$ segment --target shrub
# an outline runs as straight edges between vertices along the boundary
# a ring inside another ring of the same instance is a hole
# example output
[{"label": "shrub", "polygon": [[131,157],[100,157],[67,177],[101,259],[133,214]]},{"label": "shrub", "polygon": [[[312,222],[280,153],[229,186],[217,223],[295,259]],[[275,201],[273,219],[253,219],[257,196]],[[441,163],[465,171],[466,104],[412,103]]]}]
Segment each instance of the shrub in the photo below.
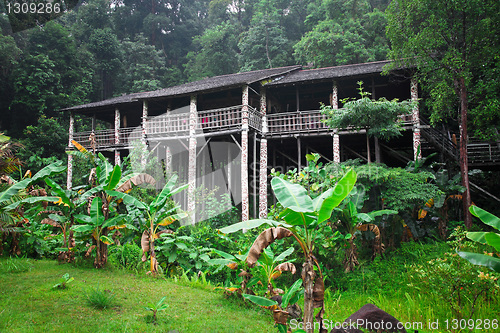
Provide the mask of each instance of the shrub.
[{"label": "shrub", "polygon": [[31,270],[34,267],[30,259],[25,258],[11,257],[2,263],[1,267],[4,272],[11,273],[19,273],[31,271]]},{"label": "shrub", "polygon": [[86,300],[88,305],[96,309],[104,309],[112,307],[115,303],[114,304],[115,295],[112,291],[108,290],[104,290],[99,288],[98,284],[96,288],[89,288],[85,293]]},{"label": "shrub", "polygon": [[478,304],[485,303],[494,298],[500,296],[500,288],[496,282],[497,278],[494,274],[485,274],[483,268],[479,269],[468,262],[464,261],[455,253],[446,253],[444,257],[431,260],[424,264],[412,266],[409,271],[410,275],[410,282],[409,286],[415,289],[420,293],[439,299],[445,300],[450,309],[457,319],[467,319],[472,318]]},{"label": "shrub", "polygon": [[123,245],[110,246],[108,259],[114,266],[121,267],[128,269],[137,269],[138,265],[141,261],[142,251],[140,247],[136,244],[132,242],[133,243],[127,243]]}]

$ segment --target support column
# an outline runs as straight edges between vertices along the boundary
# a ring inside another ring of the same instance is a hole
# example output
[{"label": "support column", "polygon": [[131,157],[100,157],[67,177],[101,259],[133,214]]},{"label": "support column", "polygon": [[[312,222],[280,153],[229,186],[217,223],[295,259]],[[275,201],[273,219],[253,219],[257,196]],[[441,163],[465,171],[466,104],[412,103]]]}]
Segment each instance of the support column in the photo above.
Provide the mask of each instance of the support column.
[{"label": "support column", "polygon": [[190,102],[190,115],[189,122],[190,126],[189,135],[189,152],[188,175],[188,210],[191,214],[192,224],[195,224],[196,220],[195,207],[196,175],[196,148],[197,140],[195,136],[196,132],[197,120],[197,95],[191,95]]},{"label": "support column", "polygon": [[256,155],[257,149],[257,133],[255,130],[253,133],[253,145],[252,160],[253,158],[252,165],[252,194],[253,200],[252,215],[253,219],[258,217],[258,213],[257,206],[258,205],[257,200],[257,159]]},{"label": "support column", "polygon": [[267,104],[266,91],[264,87],[261,87],[260,92],[260,111],[262,115],[262,134],[260,146],[260,154],[259,195],[259,218],[263,219],[267,218],[268,211],[267,210],[267,168],[268,158],[267,141],[266,136],[268,131],[266,114],[267,108]]},{"label": "support column", "polygon": [[333,136],[333,161],[336,163],[340,163],[340,144],[339,135],[336,133],[334,133]]},{"label": "support column", "polygon": [[301,148],[301,140],[300,136],[296,136],[297,142],[297,153],[298,157],[297,160],[298,170],[300,174],[301,166],[301,153],[302,155]]},{"label": "support column", "polygon": [[248,177],[248,143],[249,121],[249,112],[248,108],[249,98],[249,88],[246,84],[242,89],[242,121],[241,144],[241,184],[242,206],[242,221],[246,221],[249,220],[249,200]]},{"label": "support column", "polygon": [[[172,167],[172,156],[170,148],[170,147],[167,140],[166,153],[165,165],[167,178],[168,176],[169,178],[173,170]],[[166,115],[168,116],[171,112],[171,104],[172,104],[171,100],[168,100],[166,111]],[[164,130],[169,131],[168,124],[167,123]]]},{"label": "support column", "polygon": [[412,77],[410,82],[410,86],[411,100],[415,102],[415,106],[412,111],[413,135],[413,144],[414,160],[420,159],[422,156],[421,152],[422,151],[418,152],[418,148],[421,142],[420,135],[420,120],[419,116],[418,95],[418,84],[416,78]]},{"label": "support column", "polygon": [[142,133],[141,140],[143,144],[146,144],[147,138],[147,129],[148,109],[148,101],[146,100],[143,101],[142,119],[141,123]]},{"label": "support column", "polygon": [[89,140],[91,151],[92,149],[93,154],[96,154],[97,143],[95,130],[96,128],[96,117],[95,112],[92,117],[91,133],[88,140]]},{"label": "support column", "polygon": [[169,177],[172,171],[172,156],[169,145],[168,147],[167,145],[166,150],[166,163],[165,168],[166,166],[166,171],[167,177]]},{"label": "support column", "polygon": [[[67,178],[67,189],[70,190],[72,189],[72,184],[73,164],[73,155],[69,154],[68,155]],[[69,128],[69,138],[68,147],[71,147],[74,135],[74,113],[70,111]]]},{"label": "support column", "polygon": [[231,200],[233,203],[232,184],[232,173],[231,152],[230,147],[231,149],[231,145],[228,144],[227,147],[227,173],[228,191],[229,195],[230,194]]},{"label": "support column", "polygon": [[[114,141],[115,145],[119,145],[120,143],[120,135],[119,131],[120,127],[120,112],[118,108],[115,108],[114,130]],[[121,164],[120,153],[117,147],[115,147],[114,154],[115,165],[119,165]]]},{"label": "support column", "polygon": [[[333,161],[336,163],[340,163],[340,145],[339,134],[338,136],[337,131],[336,129],[333,135]],[[337,82],[335,81],[333,82],[332,91],[332,96],[331,105],[333,109],[338,109],[338,89]]]},{"label": "support column", "polygon": [[[143,103],[142,118],[141,124],[142,130],[141,141],[142,145],[142,149],[147,151],[147,130],[148,108],[148,101],[144,99]],[[145,171],[147,160],[146,162],[146,158],[147,152],[143,151],[141,153],[141,165],[143,170],[141,171]]]}]

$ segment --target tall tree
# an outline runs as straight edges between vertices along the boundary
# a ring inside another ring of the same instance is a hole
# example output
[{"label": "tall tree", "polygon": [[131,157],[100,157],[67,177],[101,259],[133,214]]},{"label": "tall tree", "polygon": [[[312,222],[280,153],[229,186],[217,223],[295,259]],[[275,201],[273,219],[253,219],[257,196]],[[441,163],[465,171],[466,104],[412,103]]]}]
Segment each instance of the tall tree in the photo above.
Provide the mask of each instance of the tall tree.
[{"label": "tall tree", "polygon": [[75,41],[68,30],[55,21],[50,21],[41,29],[35,29],[27,32],[28,42],[18,66],[14,68],[12,73],[14,97],[9,106],[8,113],[3,116],[9,121],[5,126],[15,135],[20,136],[26,126],[34,124],[40,115],[55,116],[57,110],[70,105],[80,104],[85,101],[90,89],[89,74],[80,64],[80,56],[77,51]]},{"label": "tall tree", "polygon": [[18,60],[22,52],[17,46],[14,37],[0,34],[0,111],[0,128],[4,128],[10,124],[9,117],[10,117],[9,106],[13,98],[13,93],[12,72],[18,64]]},{"label": "tall tree", "polygon": [[238,46],[241,50],[240,57],[242,71],[254,70],[268,68],[278,67],[292,64],[291,55],[292,48],[283,28],[280,24],[280,16],[279,11],[274,1],[268,0],[260,0],[256,6],[256,11],[253,17],[250,29],[242,34]]},{"label": "tall tree", "polygon": [[315,67],[324,67],[338,65],[358,63],[379,60],[385,60],[389,49],[387,40],[384,33],[386,20],[383,10],[385,7],[383,2],[376,7],[372,7],[368,1],[323,0],[320,4],[311,4],[306,23],[312,30],[303,35],[301,39],[294,46],[294,56],[299,63],[311,64]]},{"label": "tall tree", "polygon": [[[472,90],[471,84],[478,73],[473,70],[477,63],[492,63],[486,59],[496,56],[490,52],[498,47],[498,31],[500,3],[494,0],[449,1],[445,0],[396,0],[391,2],[387,12],[388,18],[387,35],[391,41],[392,49],[389,55],[394,61],[390,67],[403,66],[416,68],[418,78],[431,97],[428,101],[431,111],[431,120],[438,121],[445,115],[450,115],[459,122],[460,140],[460,167],[463,185],[466,189],[463,195],[463,204],[465,223],[469,229],[473,223],[468,208],[471,204],[468,170],[467,145],[468,137],[467,130],[469,105]],[[453,114],[455,109],[459,110],[458,114]]]},{"label": "tall tree", "polygon": [[239,32],[237,26],[228,20],[212,28],[206,29],[202,35],[194,38],[194,44],[200,48],[197,52],[190,52],[187,56],[188,62],[185,66],[185,72],[190,82],[201,78],[234,73],[238,71],[238,50],[237,45]]},{"label": "tall tree", "polygon": [[118,88],[114,90],[120,93],[132,93],[136,92],[157,90],[167,86],[168,82],[166,82],[165,77],[167,72],[166,63],[166,58],[163,53],[148,43],[147,38],[140,33],[132,40],[126,38],[120,44],[123,56],[122,65],[122,70],[119,76]]}]

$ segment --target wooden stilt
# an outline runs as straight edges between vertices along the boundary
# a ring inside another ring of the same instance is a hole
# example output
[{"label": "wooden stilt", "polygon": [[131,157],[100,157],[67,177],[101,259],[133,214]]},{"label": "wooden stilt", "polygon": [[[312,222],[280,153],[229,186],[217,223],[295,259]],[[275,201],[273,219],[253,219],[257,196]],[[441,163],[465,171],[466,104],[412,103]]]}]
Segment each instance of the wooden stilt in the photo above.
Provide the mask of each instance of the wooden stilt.
[{"label": "wooden stilt", "polygon": [[263,86],[260,89],[260,110],[262,117],[262,134],[260,144],[260,155],[259,166],[260,170],[259,175],[259,218],[266,219],[268,214],[267,207],[268,204],[267,199],[267,191],[268,159],[268,155],[267,140],[266,135],[268,131],[266,114],[267,112],[267,103],[266,90]]},{"label": "wooden stilt", "polygon": [[192,95],[190,99],[190,115],[189,119],[190,127],[189,150],[188,154],[189,158],[188,169],[188,199],[187,201],[188,211],[191,215],[191,222],[192,224],[196,223],[195,201],[196,179],[196,148],[197,140],[195,134],[197,123],[197,100],[196,95]]},{"label": "wooden stilt", "polygon": [[[72,184],[73,164],[73,157],[70,153],[68,156],[67,177],[67,189],[70,190],[72,189]],[[74,113],[70,111],[69,130],[69,136],[68,147],[71,147],[72,145],[73,138],[74,134]]]},{"label": "wooden stilt", "polygon": [[296,137],[297,141],[297,161],[298,169],[300,172],[301,168],[301,155],[302,157],[301,150],[301,140],[300,136],[298,136]]},{"label": "wooden stilt", "polygon": [[[120,142],[120,122],[121,118],[119,109],[115,108],[114,130],[114,144],[119,146]],[[114,159],[115,165],[121,165],[120,152],[119,150],[116,146],[114,149]]]},{"label": "wooden stilt", "polygon": [[249,90],[247,85],[245,85],[242,90],[242,121],[241,144],[241,187],[242,209],[242,221],[245,221],[249,220],[249,202],[248,179],[248,143],[249,121],[248,105],[249,99]]},{"label": "wooden stilt", "polygon": [[420,134],[420,120],[419,116],[418,95],[418,86],[416,78],[412,78],[410,84],[410,88],[411,100],[417,103],[412,111],[413,135],[413,144],[414,160],[422,158],[421,151],[417,150],[421,143]]},{"label": "wooden stilt", "polygon": [[252,216],[253,218],[257,218],[258,214],[257,209],[257,200],[258,202],[257,195],[257,166],[256,155],[257,137],[256,139],[257,134],[255,130],[253,133],[253,153],[252,174],[252,182],[251,182],[253,193],[253,209]]}]

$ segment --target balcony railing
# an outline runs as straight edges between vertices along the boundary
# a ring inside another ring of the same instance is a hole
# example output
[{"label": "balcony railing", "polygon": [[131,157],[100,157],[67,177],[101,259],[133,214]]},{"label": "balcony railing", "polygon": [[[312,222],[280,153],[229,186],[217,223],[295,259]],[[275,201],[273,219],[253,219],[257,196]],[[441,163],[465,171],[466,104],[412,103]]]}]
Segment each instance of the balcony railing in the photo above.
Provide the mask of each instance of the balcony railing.
[{"label": "balcony railing", "polygon": [[[275,136],[299,134],[312,134],[332,131],[323,121],[327,117],[318,110],[311,110],[271,114],[267,115],[268,131],[271,136]],[[234,129],[240,129],[242,124],[242,105],[230,107],[203,111],[198,112],[196,132],[221,132]],[[147,118],[146,125],[146,134],[148,139],[156,139],[164,137],[186,136],[189,132],[189,112],[179,114],[166,114]],[[133,142],[142,138],[142,130],[140,126],[135,128],[119,128],[119,143],[115,143],[115,134],[113,129],[95,131],[97,148],[124,147],[132,146]],[[258,131],[262,131],[262,116],[258,110],[248,106],[248,122],[250,127]],[[90,138],[91,131],[74,133],[74,139],[85,147],[90,148]],[[411,116],[403,116],[402,120],[404,124],[411,124]]]},{"label": "balcony railing", "polygon": [[274,114],[270,114],[267,116],[268,128],[270,134],[287,134],[319,132],[330,131],[330,128],[321,120],[327,118],[317,110],[312,111],[301,111],[282,113]]},{"label": "balcony railing", "polygon": [[201,111],[198,112],[198,129],[201,129],[205,131],[215,131],[241,127],[242,106],[235,106],[231,107],[211,110]]},{"label": "balcony railing", "polygon": [[[241,128],[242,122],[242,105],[232,107],[202,111],[198,111],[198,115],[196,132],[215,132]],[[167,114],[146,118],[146,135],[148,139],[157,139],[163,137],[186,136],[189,132],[189,113],[183,113],[179,114]],[[103,149],[114,147],[127,147],[132,146],[133,142],[142,138],[142,127],[136,127],[134,128],[119,128],[118,143],[115,142],[115,133],[113,129],[101,130],[94,132],[96,140],[96,148]],[[248,122],[250,127],[260,131],[262,126],[262,117],[258,111],[248,105]],[[90,146],[90,131],[73,133],[74,139],[88,149]]]},{"label": "balcony railing", "polygon": [[177,135],[189,132],[189,113],[183,113],[179,114],[169,114],[152,117],[148,117],[146,123],[146,134],[149,136]]}]

